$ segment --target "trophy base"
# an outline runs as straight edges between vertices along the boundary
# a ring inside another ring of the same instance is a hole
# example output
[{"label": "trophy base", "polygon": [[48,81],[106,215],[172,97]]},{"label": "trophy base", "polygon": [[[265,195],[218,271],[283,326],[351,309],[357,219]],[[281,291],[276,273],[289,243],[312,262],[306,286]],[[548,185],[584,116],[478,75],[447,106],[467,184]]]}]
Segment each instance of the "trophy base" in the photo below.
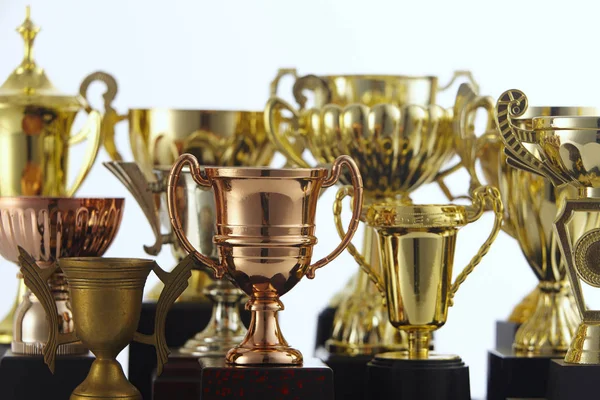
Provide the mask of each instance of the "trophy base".
[{"label": "trophy base", "polygon": [[135,400],[142,400],[140,392],[127,379],[120,364],[115,359],[95,359],[90,367],[89,372],[85,380],[78,385],[70,396],[70,400],[89,400],[94,399],[103,400],[112,399]]},{"label": "trophy base", "polygon": [[180,400],[215,399],[251,399],[310,400],[334,400],[333,371],[318,360],[307,360],[303,366],[247,366],[241,367],[227,364],[222,357],[208,357],[194,358],[178,356],[169,358],[162,375],[156,378],[154,384],[154,400],[167,400],[176,399]]},{"label": "trophy base", "polygon": [[334,391],[336,398],[347,400],[364,400],[366,395],[365,386],[365,376],[367,369],[367,365],[372,359],[373,355],[360,355],[354,356],[342,355],[328,352],[326,349],[321,347],[316,352],[316,356],[332,369],[333,373],[333,377]]},{"label": "trophy base", "polygon": [[[45,343],[32,343],[13,341],[11,344],[11,350],[14,354],[31,355],[42,355]],[[84,355],[88,353],[89,349],[79,342],[59,345],[56,352],[57,355]]]},{"label": "trophy base", "polygon": [[513,350],[504,349],[489,350],[488,357],[487,400],[504,400],[507,398],[545,398],[548,380],[549,366],[553,360],[551,356],[519,356],[515,354]]},{"label": "trophy base", "polygon": [[471,400],[469,374],[469,367],[457,356],[431,355],[429,359],[416,360],[406,358],[407,353],[385,353],[377,356],[367,364],[366,383],[365,391],[369,400],[432,400]]},{"label": "trophy base", "polygon": [[1,399],[6,400],[21,400],[55,398],[60,399],[68,399],[75,388],[85,379],[94,359],[92,354],[71,356],[56,356],[55,374],[51,373],[41,356],[25,355],[17,355],[8,350],[0,357],[0,386],[2,390]]},{"label": "trophy base", "polygon": [[303,357],[300,351],[289,346],[279,345],[280,346],[257,347],[253,346],[249,347],[236,346],[228,351],[225,358],[227,363],[239,366],[249,366],[280,365],[301,366],[303,363]]},{"label": "trophy base", "polygon": [[600,375],[600,365],[587,364],[569,364],[562,360],[551,360],[549,368],[548,384],[546,395],[547,400],[589,400],[598,398],[598,382],[597,380]]},{"label": "trophy base", "polygon": [[522,324],[510,321],[496,321],[496,349],[511,349],[516,337],[516,333],[521,325]]},{"label": "trophy base", "polygon": [[327,307],[318,315],[316,336],[315,349],[318,349],[325,346],[325,342],[331,337],[333,329],[333,325],[335,314],[337,310],[337,307]]}]

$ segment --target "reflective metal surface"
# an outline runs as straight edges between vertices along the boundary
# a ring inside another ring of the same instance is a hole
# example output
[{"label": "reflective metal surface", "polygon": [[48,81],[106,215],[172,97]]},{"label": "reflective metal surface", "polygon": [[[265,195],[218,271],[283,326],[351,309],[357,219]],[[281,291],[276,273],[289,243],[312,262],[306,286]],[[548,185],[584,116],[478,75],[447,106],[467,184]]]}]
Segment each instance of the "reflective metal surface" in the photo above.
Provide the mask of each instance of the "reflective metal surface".
[{"label": "reflective metal surface", "polygon": [[[325,168],[305,169],[292,169],[205,167],[203,173],[198,161],[193,155],[181,155],[174,165],[169,177],[167,199],[174,232],[181,242],[183,248],[215,272],[215,277],[220,278],[227,273],[250,298],[246,307],[252,311],[252,318],[248,332],[242,343],[229,351],[225,359],[230,363],[241,365],[250,364],[302,364],[302,354],[287,344],[278,326],[277,312],[284,309],[279,297],[290,291],[302,277],[314,278],[315,270],[329,263],[344,250],[356,230],[362,204],[362,180],[354,162],[349,156],[341,156],[333,164],[330,177]],[[180,174],[187,165],[193,178],[200,185],[212,188],[216,202],[217,235],[213,238],[219,250],[220,262],[215,261],[197,251],[185,235],[177,202],[177,191]],[[351,170],[354,196],[353,215],[346,237],[328,256],[311,264],[312,251],[317,239],[314,235],[316,206],[321,188],[332,186],[339,180],[343,166]]]},{"label": "reflective metal surface", "polygon": [[[112,242],[120,226],[124,205],[124,199],[98,198],[94,199],[78,198],[8,197],[0,197],[0,256],[14,263],[18,262],[18,246],[25,248],[43,268],[51,268],[58,258],[72,256],[101,256]],[[14,323],[14,336],[11,347],[13,352],[23,354],[41,354],[43,345],[47,342],[51,328],[47,326],[45,312],[37,298],[28,292],[17,308]],[[55,319],[61,332],[68,333],[73,331],[74,323],[67,283],[61,270],[57,270],[50,278],[49,287],[59,312]],[[59,347],[59,354],[87,353],[87,349],[76,343]]]},{"label": "reflective metal surface", "polygon": [[[386,299],[389,318],[392,325],[406,332],[408,337],[408,351],[403,353],[386,353],[377,357],[420,359],[428,359],[431,333],[446,323],[448,309],[453,303],[453,298],[460,286],[488,252],[501,227],[503,215],[503,207],[498,190],[492,187],[480,187],[473,191],[473,204],[469,206],[445,205],[407,205],[387,203],[372,204],[365,215],[367,224],[377,230],[383,275],[364,262],[362,266],[372,277]],[[491,232],[476,254],[452,283],[453,261],[458,229],[480,218],[486,208],[491,208],[495,216],[494,224]],[[350,192],[341,187],[337,202]],[[338,225],[338,232],[343,235],[343,229]]]},{"label": "reflective metal surface", "polygon": [[[600,364],[600,338],[596,328],[600,323],[600,311],[590,310],[585,303],[582,288],[582,282],[594,287],[600,287],[597,277],[598,262],[597,251],[600,240],[597,218],[600,213],[600,180],[595,176],[600,165],[595,148],[598,142],[598,116],[591,117],[579,116],[545,116],[533,118],[531,128],[518,126],[513,120],[521,118],[528,108],[528,101],[523,92],[513,89],[503,93],[498,100],[497,107],[498,123],[508,158],[507,162],[516,167],[542,175],[558,188],[568,185],[579,187],[578,199],[574,200],[568,199],[563,202],[554,225],[560,249],[566,263],[566,268],[582,321],[578,327],[565,357],[566,363],[589,364]],[[587,218],[587,223],[575,237],[570,225],[577,218]]]},{"label": "reflective metal surface", "polygon": [[[65,257],[49,268],[43,269],[38,266],[35,259],[20,247],[19,260],[26,284],[40,300],[49,318],[51,328],[47,343],[44,347],[44,360],[53,373],[58,345],[80,341],[96,355],[87,377],[71,394],[70,400],[109,399],[143,399],[135,386],[128,382],[116,357],[129,342],[134,341],[155,346],[157,358],[157,375],[160,375],[169,353],[165,337],[165,324],[167,313],[174,301],[185,288],[195,260],[190,256],[180,262],[171,273],[163,271],[153,260],[91,257],[71,258]],[[74,329],[68,333],[59,333],[56,305],[46,281],[60,267],[68,277],[74,320]],[[157,304],[154,332],[151,336],[136,332],[141,312],[143,288],[151,270],[166,284]]]}]

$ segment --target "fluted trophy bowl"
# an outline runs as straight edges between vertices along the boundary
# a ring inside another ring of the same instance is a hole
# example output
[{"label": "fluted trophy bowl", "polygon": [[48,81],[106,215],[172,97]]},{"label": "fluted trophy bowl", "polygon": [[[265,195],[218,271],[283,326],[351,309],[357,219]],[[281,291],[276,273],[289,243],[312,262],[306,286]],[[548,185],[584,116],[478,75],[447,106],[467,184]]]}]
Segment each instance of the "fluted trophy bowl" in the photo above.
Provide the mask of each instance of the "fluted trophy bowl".
[{"label": "fluted trophy bowl", "polygon": [[[51,267],[59,258],[79,256],[83,257],[100,256],[107,250],[117,233],[120,225],[124,206],[124,199],[116,198],[80,198],[0,197],[0,255],[13,263],[18,263],[19,245],[30,253],[41,268]],[[45,313],[42,306],[34,295],[29,290],[18,307],[14,326],[14,338],[11,346],[13,352],[23,354],[40,354],[49,334],[49,328],[46,323]],[[73,318],[67,282],[62,271],[58,270],[50,279],[49,283],[58,309],[61,332],[68,333],[73,330]],[[87,353],[88,350],[77,342],[60,347],[59,352],[63,354],[72,354]]]}]

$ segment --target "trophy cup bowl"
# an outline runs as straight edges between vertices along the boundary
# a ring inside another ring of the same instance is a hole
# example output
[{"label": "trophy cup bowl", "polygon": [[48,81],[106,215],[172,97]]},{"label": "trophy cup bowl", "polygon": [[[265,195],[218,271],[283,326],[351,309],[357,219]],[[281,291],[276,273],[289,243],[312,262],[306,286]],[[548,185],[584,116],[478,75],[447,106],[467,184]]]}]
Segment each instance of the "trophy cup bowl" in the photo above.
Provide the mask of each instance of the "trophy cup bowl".
[{"label": "trophy cup bowl", "polygon": [[[305,274],[310,279],[314,278],[315,270],[327,264],[343,251],[356,230],[362,204],[362,181],[355,163],[347,156],[341,156],[333,164],[330,177],[326,168],[302,169],[281,169],[241,167],[204,167],[203,172],[197,160],[193,155],[183,154],[175,164],[169,177],[167,199],[173,230],[184,249],[214,271],[216,278],[221,278],[226,272],[250,298],[246,307],[253,312],[249,329],[242,343],[229,351],[226,357],[228,363],[240,365],[302,365],[302,354],[287,344],[280,330],[276,313],[284,308],[279,298],[293,288]],[[353,216],[346,236],[333,252],[311,265],[312,250],[317,240],[315,236],[315,213],[320,190],[336,183],[344,166],[352,170],[354,192]],[[177,201],[177,188],[181,172],[187,165],[196,184],[213,188],[216,206],[216,234],[213,239],[219,250],[220,263],[197,251],[187,238],[183,229]]]},{"label": "trophy cup bowl", "polygon": [[[582,281],[593,287],[600,287],[600,283],[597,279],[597,259],[595,251],[600,240],[598,236],[598,211],[600,207],[600,181],[596,176],[600,163],[596,154],[599,116],[545,116],[533,118],[531,128],[521,128],[512,121],[519,118],[528,110],[528,102],[524,93],[517,90],[509,90],[501,95],[497,104],[498,122],[509,163],[519,168],[535,172],[545,177],[557,187],[568,185],[576,187],[579,191],[577,199],[566,199],[562,204],[555,221],[554,228],[578,309],[582,320],[573,337],[565,358],[566,364],[600,364],[600,318],[597,311],[591,310],[586,306],[582,289]],[[579,217],[587,221],[580,229],[572,229],[571,224],[575,224]],[[531,146],[535,148],[535,152],[530,150]]]},{"label": "trophy cup bowl", "polygon": [[[0,255],[11,262],[17,263],[19,254],[18,246],[25,248],[34,258],[41,268],[51,268],[59,258],[73,256],[100,256],[105,252],[118,232],[124,208],[124,199],[98,198],[0,197]],[[11,347],[14,353],[23,354],[41,354],[42,349],[48,338],[50,329],[46,323],[46,315],[41,303],[29,290],[18,306],[14,323],[14,335]],[[50,277],[49,287],[59,313],[57,317],[61,332],[68,333],[73,331],[74,323],[68,289],[69,284],[66,280],[63,272],[59,269]],[[88,350],[79,343],[73,343],[59,348],[59,354],[85,354]]]},{"label": "trophy cup bowl", "polygon": [[[164,326],[168,310],[176,298],[186,287],[194,261],[192,257],[185,258],[171,273],[164,272],[153,260],[118,258],[85,257],[61,258],[58,263],[47,269],[41,269],[33,258],[23,248],[19,248],[20,253],[19,260],[26,284],[40,300],[49,316],[50,328],[49,340],[44,347],[44,359],[50,370],[54,372],[56,350],[65,344],[80,341],[92,351],[96,357],[85,380],[72,393],[70,400],[103,399],[142,399],[139,391],[126,378],[116,357],[131,340],[156,346],[159,376],[169,353],[164,334]],[[60,333],[57,326],[56,307],[46,281],[59,267],[68,278],[74,321],[74,330],[68,333]],[[154,335],[146,335],[136,332],[141,312],[143,290],[147,277],[152,270],[166,284],[157,306]]]}]

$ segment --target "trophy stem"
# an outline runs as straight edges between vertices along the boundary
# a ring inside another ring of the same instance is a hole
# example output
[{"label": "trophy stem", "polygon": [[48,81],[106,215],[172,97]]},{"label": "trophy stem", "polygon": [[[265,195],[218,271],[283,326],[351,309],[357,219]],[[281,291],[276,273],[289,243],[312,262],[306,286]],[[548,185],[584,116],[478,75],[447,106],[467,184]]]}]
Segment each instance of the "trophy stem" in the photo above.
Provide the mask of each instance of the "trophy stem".
[{"label": "trophy stem", "polygon": [[567,351],[580,320],[576,304],[570,292],[570,287],[566,281],[554,282],[543,281],[538,284],[539,294],[537,303],[533,313],[526,322],[522,324],[516,334],[513,348],[517,354],[530,355],[538,355],[543,354],[563,356]]},{"label": "trophy stem", "polygon": [[213,303],[212,316],[206,328],[191,339],[178,351],[181,353],[197,356],[216,355],[224,355],[232,348],[241,342],[245,336],[246,330],[242,323],[239,311],[239,301],[245,294],[230,282],[225,280],[217,280],[208,287],[204,289],[204,293]]},{"label": "trophy stem", "polygon": [[229,351],[226,356],[226,361],[231,364],[244,365],[302,365],[303,359],[302,354],[297,350],[290,347],[282,335],[277,318],[277,312],[285,308],[276,294],[272,292],[260,292],[254,294],[246,304],[246,308],[252,312],[250,324],[248,331],[242,343]]},{"label": "trophy stem", "polygon": [[409,330],[408,333],[408,359],[429,359],[429,353],[431,334],[430,330]]},{"label": "trophy stem", "polygon": [[91,366],[88,374],[86,378],[73,392],[69,400],[111,399],[142,400],[142,396],[136,387],[129,382],[126,377],[120,364],[114,358],[98,356]]}]

